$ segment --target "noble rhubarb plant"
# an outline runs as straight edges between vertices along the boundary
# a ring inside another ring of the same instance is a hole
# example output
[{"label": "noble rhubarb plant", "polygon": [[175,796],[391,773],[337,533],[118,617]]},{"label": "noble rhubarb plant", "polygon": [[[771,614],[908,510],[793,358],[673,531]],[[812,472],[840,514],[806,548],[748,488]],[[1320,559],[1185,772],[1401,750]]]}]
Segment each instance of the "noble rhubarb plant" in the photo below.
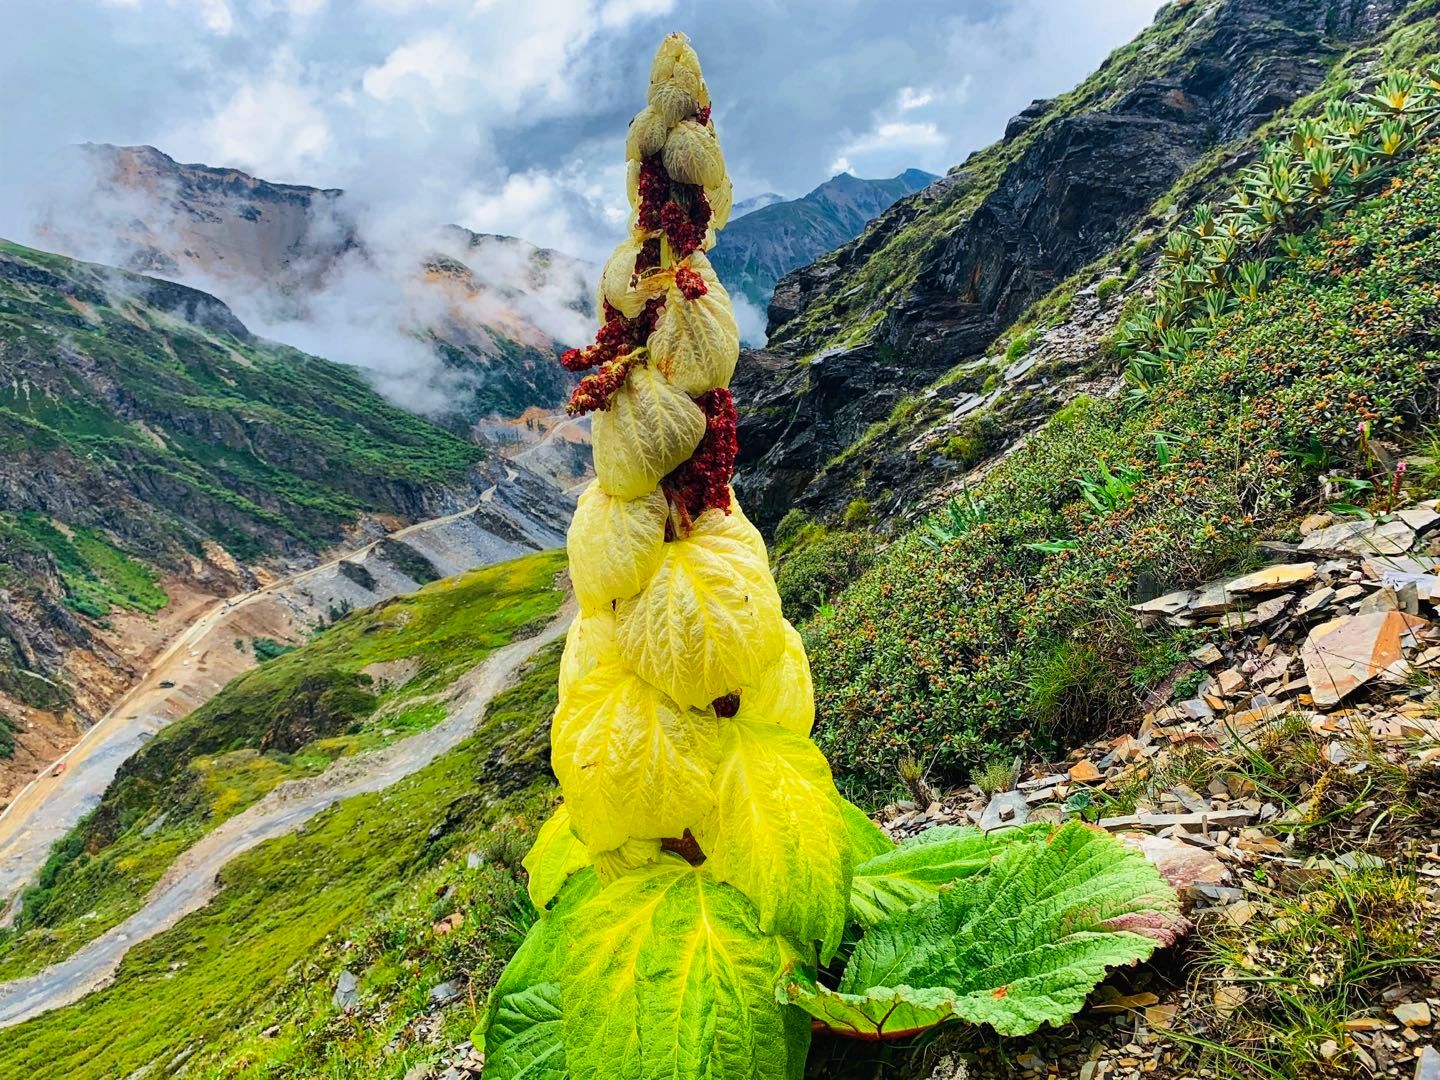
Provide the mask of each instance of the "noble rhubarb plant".
[{"label": "noble rhubarb plant", "polygon": [[836,791],[827,762],[809,738],[816,710],[802,638],[783,617],[764,542],[743,513],[730,486],[736,449],[735,408],[727,386],[738,359],[739,336],[728,296],[705,257],[730,209],[731,192],[697,56],[682,34],[665,39],[652,66],[647,103],[627,136],[631,231],[603,268],[597,305],[603,321],[593,345],[565,354],[564,366],[584,373],[569,408],[592,416],[596,481],[581,495],[568,538],[571,579],[581,609],[566,642],[552,732],[552,762],[564,799],[524,862],[538,918],[494,990],[476,1039],[486,1053],[486,1080],[585,1078],[799,1078],[815,1028],[868,1039],[909,1036],[951,1019],[985,1022],[1011,1034],[1069,1018],[1110,966],[1140,960],[1175,930],[1174,897],[1150,865],[1107,835],[1081,824],[1019,828],[986,835],[972,829],[937,829],[898,849]]}]

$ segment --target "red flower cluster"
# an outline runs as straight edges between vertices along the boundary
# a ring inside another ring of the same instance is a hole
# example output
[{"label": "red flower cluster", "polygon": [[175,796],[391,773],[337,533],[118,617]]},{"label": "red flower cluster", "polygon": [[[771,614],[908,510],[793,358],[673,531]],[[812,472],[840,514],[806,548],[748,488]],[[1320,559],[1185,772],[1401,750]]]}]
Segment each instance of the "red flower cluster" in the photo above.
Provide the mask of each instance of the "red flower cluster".
[{"label": "red flower cluster", "polygon": [[661,228],[661,212],[670,197],[671,182],[658,154],[642,162],[638,183],[640,202],[638,209],[638,225],[643,231],[655,231]]},{"label": "red flower cluster", "polygon": [[699,273],[688,267],[680,267],[675,274],[675,285],[687,300],[694,300],[708,293],[708,287]]},{"label": "red flower cluster", "polygon": [[685,258],[703,245],[711,214],[711,210],[702,188],[696,185],[678,185],[674,186],[684,190],[690,207],[688,211],[679,203],[673,201],[665,206],[661,215],[662,225],[676,260]]},{"label": "red flower cluster", "polygon": [[737,434],[737,416],[731,392],[724,387],[711,390],[695,399],[707,417],[706,433],[692,457],[666,477],[662,484],[672,504],[682,511],[682,516],[694,519],[706,509],[716,509],[730,513],[729,485],[734,473],[734,465],[738,447]]},{"label": "red flower cluster", "polygon": [[696,121],[703,126],[709,123],[711,112],[711,106],[706,105],[698,110],[695,117]]},{"label": "red flower cluster", "polygon": [[639,360],[632,354],[606,362],[599,370],[583,378],[572,394],[566,408],[569,415],[581,415],[594,411],[602,411],[608,409],[612,397],[624,384],[630,370]]},{"label": "red flower cluster", "polygon": [[608,363],[644,344],[655,327],[664,298],[658,297],[648,301],[645,308],[636,319],[628,319],[605,300],[603,307],[604,322],[596,336],[595,344],[581,349],[568,349],[561,355],[560,362],[568,371],[577,372]]}]

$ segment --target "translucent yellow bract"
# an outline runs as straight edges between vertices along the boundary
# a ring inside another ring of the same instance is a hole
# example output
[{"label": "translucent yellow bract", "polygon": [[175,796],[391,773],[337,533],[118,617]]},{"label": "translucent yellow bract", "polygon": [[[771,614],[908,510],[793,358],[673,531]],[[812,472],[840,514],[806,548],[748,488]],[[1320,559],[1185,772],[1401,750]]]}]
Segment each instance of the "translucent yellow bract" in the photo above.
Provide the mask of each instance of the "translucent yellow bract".
[{"label": "translucent yellow bract", "polygon": [[621,499],[645,498],[656,488],[662,478],[689,458],[705,433],[705,415],[695,403],[650,366],[640,366],[631,371],[623,388],[614,395],[609,408],[594,415],[592,422],[593,455],[599,484],[610,496]]}]

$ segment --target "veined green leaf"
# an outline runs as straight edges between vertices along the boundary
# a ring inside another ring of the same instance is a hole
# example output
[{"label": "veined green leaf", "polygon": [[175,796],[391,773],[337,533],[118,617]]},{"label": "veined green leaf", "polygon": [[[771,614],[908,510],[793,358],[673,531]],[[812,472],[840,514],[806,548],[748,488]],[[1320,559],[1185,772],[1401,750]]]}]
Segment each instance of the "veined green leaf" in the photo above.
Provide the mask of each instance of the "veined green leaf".
[{"label": "veined green leaf", "polygon": [[847,829],[854,859],[857,865],[895,849],[896,845],[863,810],[836,794],[835,800]]},{"label": "veined green leaf", "polygon": [[486,1076],[492,1080],[568,1080],[563,1041],[559,983],[544,982],[506,996],[498,1002],[491,1021],[487,1043],[491,1048],[486,1061]]},{"label": "veined green leaf", "polygon": [[835,1033],[857,1039],[875,1041],[910,1038],[956,1017],[955,995],[947,988],[877,987],[862,995],[841,994],[817,984],[809,974],[797,971],[782,985],[781,999],[800,1008]]},{"label": "veined green leaf", "polygon": [[759,908],[760,928],[767,933],[786,934],[800,944],[820,943],[822,961],[828,961],[838,948],[843,934],[853,860],[847,829],[826,759],[809,739],[773,725],[741,722],[738,718],[720,722],[720,760],[714,776],[715,810],[695,835],[707,857],[706,868],[720,880],[734,884]]},{"label": "veined green leaf", "polygon": [[592,869],[586,868],[574,873],[560,888],[553,907],[538,919],[503,972],[492,992],[485,1011],[471,1038],[475,1046],[486,1055],[487,1075],[530,1080],[562,1080],[566,1076],[558,1017],[559,999],[547,987],[558,987],[560,970],[568,958],[569,922],[586,903],[601,892],[600,882]]},{"label": "veined green leaf", "polygon": [[522,862],[529,878],[527,887],[531,900],[537,908],[543,910],[558,893],[571,874],[588,865],[591,861],[584,844],[572,833],[568,808],[562,803],[540,829],[536,841]]},{"label": "veined green leaf", "polygon": [[775,987],[785,960],[779,940],[760,932],[756,911],[740,891],[669,854],[611,884],[582,908],[571,926],[568,966],[562,976],[565,1052],[573,1076],[614,1080],[798,1080],[802,1073],[810,1030],[776,1000]]},{"label": "veined green leaf", "polygon": [[850,902],[852,920],[864,927],[872,927],[898,912],[934,897],[943,886],[986,869],[1013,843],[1050,830],[1050,826],[1041,824],[995,831],[987,834],[973,827],[943,826],[929,829],[856,867],[851,887]]},{"label": "veined green leaf", "polygon": [[896,914],[864,934],[841,979],[839,991],[847,1008],[874,997],[879,989],[948,989],[954,996],[953,1014],[975,1023],[988,1023],[1005,1035],[1027,1034],[1045,1023],[1060,1024],[1074,1014],[1110,967],[1145,960],[1159,944],[1171,944],[1184,928],[1174,893],[1150,864],[1105,832],[1075,821],[1048,833],[1032,833],[1006,848],[988,872],[961,880],[929,902]]}]

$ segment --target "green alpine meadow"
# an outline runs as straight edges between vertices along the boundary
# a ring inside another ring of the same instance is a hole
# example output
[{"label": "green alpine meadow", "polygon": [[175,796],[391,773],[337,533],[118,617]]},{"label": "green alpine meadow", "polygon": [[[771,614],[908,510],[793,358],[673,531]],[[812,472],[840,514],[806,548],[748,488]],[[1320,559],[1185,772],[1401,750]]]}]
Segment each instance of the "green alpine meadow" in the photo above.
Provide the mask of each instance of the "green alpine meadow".
[{"label": "green alpine meadow", "polygon": [[0,453],[0,1077],[103,1080],[1440,1080],[1440,0],[932,0],[781,9],[757,0],[496,4],[79,0],[0,15]]}]

